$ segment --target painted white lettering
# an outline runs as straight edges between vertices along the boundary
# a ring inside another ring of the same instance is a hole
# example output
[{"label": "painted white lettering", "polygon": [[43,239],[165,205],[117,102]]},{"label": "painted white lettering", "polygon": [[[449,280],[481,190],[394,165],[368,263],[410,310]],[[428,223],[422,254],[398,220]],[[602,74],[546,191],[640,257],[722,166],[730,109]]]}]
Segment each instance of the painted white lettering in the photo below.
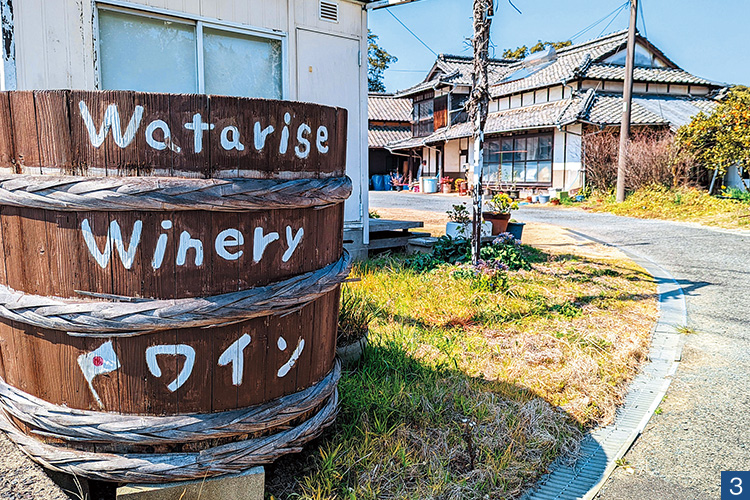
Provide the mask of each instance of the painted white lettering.
[{"label": "painted white lettering", "polygon": [[312,132],[308,125],[303,123],[298,127],[297,134],[297,138],[299,145],[295,147],[295,152],[296,156],[302,159],[307,158],[310,152],[310,141],[303,136]]},{"label": "painted white lettering", "polygon": [[[245,147],[240,141],[240,133],[237,127],[233,126],[227,126],[222,130],[220,139],[222,148],[228,151],[234,149],[240,151],[244,151]],[[228,137],[231,131],[231,139]]]},{"label": "painted white lettering", "polygon": [[[171,132],[167,123],[162,120],[153,120],[147,127],[145,131],[145,138],[148,145],[157,150],[163,150],[169,147],[173,152],[179,153],[182,149],[171,141]],[[163,134],[163,141],[155,140],[154,133],[157,129],[161,130]]]},{"label": "painted white lettering", "polygon": [[282,378],[287,375],[294,366],[299,358],[304,349],[305,343],[304,339],[300,338],[297,346],[292,354],[290,358],[283,366],[278,369],[277,376],[278,378]]},{"label": "painted white lettering", "polygon": [[277,346],[280,351],[285,351],[287,347],[287,343],[285,339],[284,339],[281,335],[277,341]]},{"label": "painted white lettering", "polygon": [[180,235],[178,250],[176,260],[176,264],[181,266],[185,264],[188,249],[193,248],[195,249],[195,259],[194,261],[196,266],[201,266],[203,262],[203,245],[201,241],[197,239],[193,239],[187,231],[183,231]]},{"label": "painted white lettering", "polygon": [[251,342],[251,337],[247,334],[243,334],[238,340],[234,342],[223,352],[219,358],[218,363],[221,366],[225,366],[232,362],[232,381],[233,385],[238,386],[242,384],[243,373],[244,369],[244,350]]},{"label": "painted white lettering", "polygon": [[232,247],[244,245],[244,236],[239,230],[231,228],[220,232],[215,241],[215,249],[217,254],[224,259],[231,261],[239,259],[243,254],[243,249],[233,253],[227,251],[227,247]]},{"label": "painted white lettering", "polygon": [[329,151],[329,147],[327,142],[328,140],[328,131],[327,127],[323,126],[318,126],[317,133],[316,146],[319,152],[323,154],[327,153]]},{"label": "painted white lettering", "polygon": [[266,142],[267,136],[273,132],[274,132],[274,127],[270,125],[264,129],[261,130],[261,126],[260,122],[255,122],[254,127],[254,146],[257,151],[261,151],[264,147]]},{"label": "painted white lettering", "polygon": [[304,234],[304,229],[302,228],[298,229],[294,237],[291,226],[286,226],[286,239],[288,247],[284,254],[282,256],[282,261],[287,262],[292,256],[294,252],[300,243]]},{"label": "painted white lettering", "polygon": [[121,262],[126,269],[130,269],[133,264],[138,246],[140,242],[143,222],[140,220],[135,221],[128,248],[126,249],[123,243],[121,229],[116,220],[111,221],[109,230],[114,246],[120,257]]},{"label": "painted white lettering", "polygon": [[253,253],[253,261],[257,263],[260,261],[267,246],[274,241],[279,240],[279,234],[276,232],[272,232],[265,235],[262,227],[257,227],[254,232]]},{"label": "painted white lettering", "polygon": [[286,125],[284,127],[281,134],[281,138],[279,148],[279,154],[286,154],[288,148],[289,134],[289,129],[288,125],[290,124],[291,116],[287,111],[284,116],[284,121]]},{"label": "painted white lettering", "polygon": [[170,355],[174,356],[183,355],[186,359],[182,369],[175,380],[168,384],[167,387],[171,392],[175,391],[185,383],[192,373],[195,361],[195,349],[188,345],[182,343],[177,345],[157,345],[148,347],[145,352],[147,365],[151,374],[158,378],[162,376],[162,372],[157,361],[157,355]]},{"label": "painted white lettering", "polygon": [[[166,234],[161,234],[158,238],[154,254],[152,261],[152,265],[153,269],[159,269],[162,265],[165,254],[168,237]],[[168,220],[161,221],[161,227],[166,230],[167,230],[172,228],[172,222]]]},{"label": "painted white lettering", "polygon": [[111,104],[106,108],[102,124],[97,132],[93,119],[85,102],[82,99],[79,103],[79,108],[91,142],[95,148],[99,148],[103,143],[111,128],[115,143],[121,148],[127,147],[133,140],[140,125],[144,110],[143,106],[136,106],[126,129],[124,133],[122,132],[118,107],[116,104]]},{"label": "painted white lettering", "polygon": [[194,132],[194,152],[199,154],[202,150],[203,132],[207,130],[213,130],[216,125],[208,123],[203,123],[201,114],[196,112],[193,116],[192,122],[184,123],[185,128]]},{"label": "painted white lettering", "polygon": [[88,219],[84,219],[81,224],[82,234],[85,242],[89,251],[99,266],[103,269],[107,267],[111,253],[111,241],[108,231],[104,251],[100,251],[92,232]]},{"label": "painted white lettering", "polygon": [[82,220],[82,235],[89,251],[100,267],[106,268],[109,262],[113,243],[120,257],[121,262],[126,269],[131,269],[141,237],[142,227],[142,221],[138,220],[134,224],[128,248],[126,249],[122,239],[122,233],[118,222],[113,220],[110,224],[108,229],[106,242],[104,250],[100,251],[92,232],[88,219]]}]

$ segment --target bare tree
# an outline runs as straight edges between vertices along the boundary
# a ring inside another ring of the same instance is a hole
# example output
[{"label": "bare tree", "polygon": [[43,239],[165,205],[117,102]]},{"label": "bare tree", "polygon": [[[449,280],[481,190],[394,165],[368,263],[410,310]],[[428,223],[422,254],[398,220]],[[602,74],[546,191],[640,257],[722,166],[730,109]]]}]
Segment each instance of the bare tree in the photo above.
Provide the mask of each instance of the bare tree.
[{"label": "bare tree", "polygon": [[473,9],[473,20],[474,34],[472,41],[474,57],[473,61],[472,90],[469,105],[469,110],[471,121],[475,126],[474,131],[473,216],[472,249],[472,261],[475,265],[479,258],[479,253],[481,242],[482,183],[484,131],[488,113],[489,99],[489,88],[488,73],[491,19],[494,14],[493,0],[474,0]]}]

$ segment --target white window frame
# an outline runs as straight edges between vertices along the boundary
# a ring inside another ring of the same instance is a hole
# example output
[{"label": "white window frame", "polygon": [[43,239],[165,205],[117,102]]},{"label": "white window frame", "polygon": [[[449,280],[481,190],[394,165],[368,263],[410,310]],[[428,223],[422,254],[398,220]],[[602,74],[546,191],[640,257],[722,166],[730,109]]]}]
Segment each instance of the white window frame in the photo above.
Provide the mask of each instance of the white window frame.
[{"label": "white window frame", "polygon": [[205,94],[205,75],[203,47],[203,29],[208,28],[257,37],[281,42],[282,86],[282,92],[281,99],[287,100],[289,95],[290,69],[288,62],[288,33],[279,30],[267,29],[200,16],[172,10],[152,7],[121,0],[95,0],[94,17],[94,39],[96,88],[101,90],[101,69],[100,65],[101,57],[99,42],[99,23],[98,14],[100,9],[116,12],[120,12],[132,15],[181,23],[195,26],[196,32],[196,63],[198,82],[198,94]]}]

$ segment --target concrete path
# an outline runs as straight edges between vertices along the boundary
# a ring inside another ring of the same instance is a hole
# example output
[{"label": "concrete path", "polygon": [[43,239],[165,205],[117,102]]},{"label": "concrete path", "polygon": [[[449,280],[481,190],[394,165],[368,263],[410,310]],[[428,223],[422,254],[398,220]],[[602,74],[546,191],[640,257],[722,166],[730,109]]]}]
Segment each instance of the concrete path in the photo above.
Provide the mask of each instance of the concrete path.
[{"label": "concrete path", "polygon": [[[513,214],[517,220],[555,224],[621,247],[658,264],[674,276],[686,293],[689,328],[696,332],[686,336],[682,360],[658,415],[653,417],[641,436],[625,457],[636,472],[632,475],[618,469],[597,497],[603,500],[671,498],[686,500],[719,497],[720,470],[750,470],[750,361],[750,232],[737,232],[672,222],[634,219],[567,209],[523,208]],[[370,203],[372,210],[380,207],[405,208],[444,212],[455,202],[469,200],[450,196],[387,192],[372,192]]]}]

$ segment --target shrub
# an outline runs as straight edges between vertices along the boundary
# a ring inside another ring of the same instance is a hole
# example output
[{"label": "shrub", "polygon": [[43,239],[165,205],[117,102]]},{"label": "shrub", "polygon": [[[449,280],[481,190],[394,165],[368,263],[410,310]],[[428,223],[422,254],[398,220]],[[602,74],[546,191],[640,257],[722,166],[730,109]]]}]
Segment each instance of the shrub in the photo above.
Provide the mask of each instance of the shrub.
[{"label": "shrub", "polygon": [[[646,129],[634,133],[631,138],[626,159],[627,173],[625,181],[627,191],[633,191],[652,185],[661,185],[669,187],[688,185],[697,174],[697,165],[693,158],[677,147],[673,133],[666,131]],[[585,135],[583,139],[583,160],[586,167],[586,178],[587,186],[600,191],[611,191],[616,185],[617,177],[619,142],[619,134],[610,131]]]},{"label": "shrub", "polygon": [[531,265],[524,255],[521,246],[521,242],[515,238],[512,234],[506,232],[499,235],[491,244],[483,246],[480,250],[480,259],[487,261],[496,261],[503,264],[510,270],[514,271],[522,269],[527,270],[531,269]]}]

